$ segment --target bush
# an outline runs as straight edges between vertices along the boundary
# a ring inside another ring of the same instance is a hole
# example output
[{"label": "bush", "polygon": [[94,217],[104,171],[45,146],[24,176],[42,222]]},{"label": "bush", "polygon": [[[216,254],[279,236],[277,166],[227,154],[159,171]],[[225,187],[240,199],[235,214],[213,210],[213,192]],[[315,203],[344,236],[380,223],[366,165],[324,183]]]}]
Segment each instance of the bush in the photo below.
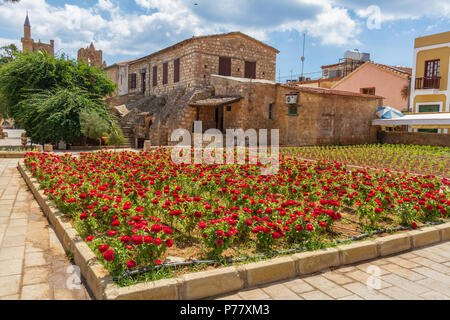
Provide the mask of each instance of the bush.
[{"label": "bush", "polygon": [[16,55],[16,59],[9,62],[0,68],[0,95],[3,101],[0,107],[0,112],[6,117],[12,117],[17,123],[24,114],[21,110],[25,105],[21,100],[33,101],[28,97],[35,94],[58,90],[58,88],[64,88],[68,90],[81,91],[85,92],[84,98],[96,100],[114,92],[116,86],[106,75],[103,71],[95,67],[90,66],[80,61],[67,60],[66,56],[62,55],[58,58],[49,55],[41,52],[27,52]]},{"label": "bush", "polygon": [[101,146],[102,138],[108,131],[109,123],[97,113],[89,112],[83,112],[81,115],[81,132],[85,137],[93,139],[98,140]]},{"label": "bush", "polygon": [[114,123],[108,136],[106,141],[108,145],[113,145],[117,147],[121,145],[125,142],[125,138],[120,128]]},{"label": "bush", "polygon": [[60,88],[55,90],[31,94],[18,104],[16,116],[19,125],[25,129],[32,142],[42,144],[48,143],[57,144],[61,139],[69,144],[75,140],[85,136],[90,138],[92,134],[86,135],[82,128],[84,125],[82,114],[89,114],[89,121],[97,120],[95,124],[98,128],[107,132],[110,120],[110,116],[101,100],[91,98],[86,92],[78,89],[64,89]]}]

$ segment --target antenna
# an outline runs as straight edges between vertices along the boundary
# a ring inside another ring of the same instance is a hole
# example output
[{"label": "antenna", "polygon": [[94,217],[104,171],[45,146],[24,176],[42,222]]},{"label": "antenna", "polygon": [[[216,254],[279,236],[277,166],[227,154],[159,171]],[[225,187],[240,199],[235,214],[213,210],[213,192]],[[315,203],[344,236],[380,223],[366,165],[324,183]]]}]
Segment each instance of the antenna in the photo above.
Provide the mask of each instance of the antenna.
[{"label": "antenna", "polygon": [[303,51],[301,59],[302,67],[301,73],[301,77],[303,77],[304,72],[304,68],[305,54],[305,39],[306,35],[307,34],[303,33]]}]

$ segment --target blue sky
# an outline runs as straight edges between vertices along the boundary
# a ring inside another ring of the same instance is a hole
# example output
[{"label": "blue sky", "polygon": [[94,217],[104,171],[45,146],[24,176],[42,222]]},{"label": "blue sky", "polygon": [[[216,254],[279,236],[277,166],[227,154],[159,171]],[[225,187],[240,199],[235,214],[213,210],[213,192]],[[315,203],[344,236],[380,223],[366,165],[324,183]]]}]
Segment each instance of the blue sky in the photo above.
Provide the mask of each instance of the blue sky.
[{"label": "blue sky", "polygon": [[301,70],[300,56],[303,33],[306,34],[305,64],[304,71],[307,76],[316,77],[320,75],[320,65],[336,63],[346,50],[358,48],[360,52],[369,52],[373,61],[393,65],[411,66],[414,38],[421,36],[450,30],[450,2],[439,0],[393,0],[387,1],[347,0],[120,0],[65,1],[61,0],[21,0],[20,4],[0,4],[0,46],[13,42],[20,46],[26,9],[29,11],[32,28],[32,37],[36,40],[41,39],[44,43],[54,38],[57,51],[66,53],[75,59],[77,50],[93,41],[97,49],[102,49],[107,64],[142,56],[192,36],[234,31],[242,31],[279,49],[277,78],[281,74],[281,81],[286,80],[291,74],[298,75]]}]

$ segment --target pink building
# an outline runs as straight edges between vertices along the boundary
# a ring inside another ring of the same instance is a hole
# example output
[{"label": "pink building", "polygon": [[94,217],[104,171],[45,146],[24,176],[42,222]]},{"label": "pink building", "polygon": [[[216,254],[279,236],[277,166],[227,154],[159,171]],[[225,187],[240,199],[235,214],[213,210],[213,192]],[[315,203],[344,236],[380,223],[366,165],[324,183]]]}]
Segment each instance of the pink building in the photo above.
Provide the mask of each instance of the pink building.
[{"label": "pink building", "polygon": [[406,86],[408,86],[408,80],[411,75],[411,68],[393,67],[372,62],[367,62],[334,84],[331,89],[349,91],[359,93],[375,95],[384,97],[383,105],[393,107],[400,111],[407,109],[407,98],[402,98],[402,89]]}]

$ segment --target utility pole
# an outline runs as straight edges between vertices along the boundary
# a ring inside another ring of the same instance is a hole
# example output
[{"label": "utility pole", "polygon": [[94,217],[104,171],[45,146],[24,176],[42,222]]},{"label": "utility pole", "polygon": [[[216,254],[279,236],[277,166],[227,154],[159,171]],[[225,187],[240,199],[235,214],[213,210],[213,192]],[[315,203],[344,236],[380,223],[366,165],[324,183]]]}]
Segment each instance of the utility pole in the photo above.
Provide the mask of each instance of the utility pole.
[{"label": "utility pole", "polygon": [[307,34],[303,33],[303,48],[301,60],[302,65],[301,74],[302,79],[304,74],[304,69],[305,53],[305,39],[306,35]]}]

